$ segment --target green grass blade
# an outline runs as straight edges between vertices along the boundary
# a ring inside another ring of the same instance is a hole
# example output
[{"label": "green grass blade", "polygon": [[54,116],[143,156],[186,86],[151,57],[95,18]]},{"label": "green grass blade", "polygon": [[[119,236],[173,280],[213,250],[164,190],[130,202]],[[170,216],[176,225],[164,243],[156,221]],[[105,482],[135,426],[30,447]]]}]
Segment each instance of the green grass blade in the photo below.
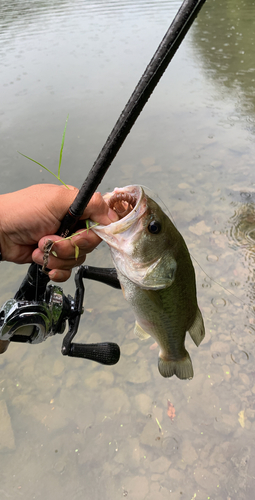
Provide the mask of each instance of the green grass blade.
[{"label": "green grass blade", "polygon": [[62,159],[63,147],[64,147],[65,135],[66,131],[67,123],[69,116],[69,114],[68,114],[65,125],[63,134],[62,139],[60,153],[59,159],[58,174],[58,178],[60,181],[60,171]]},{"label": "green grass blade", "polygon": [[65,184],[66,183],[59,178],[61,177],[59,177],[55,174],[49,169],[40,163],[33,159],[18,151],[18,153],[22,155],[24,157],[37,164],[43,168],[44,169],[51,174],[65,186],[68,190],[70,188]]}]

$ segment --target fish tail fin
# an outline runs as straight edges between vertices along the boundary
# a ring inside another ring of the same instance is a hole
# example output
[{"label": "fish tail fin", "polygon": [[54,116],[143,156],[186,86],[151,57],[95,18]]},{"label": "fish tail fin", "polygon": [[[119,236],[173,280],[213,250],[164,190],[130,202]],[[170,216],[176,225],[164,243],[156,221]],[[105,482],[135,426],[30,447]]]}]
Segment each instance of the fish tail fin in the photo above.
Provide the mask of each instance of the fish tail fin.
[{"label": "fish tail fin", "polygon": [[158,363],[158,367],[160,374],[164,377],[170,377],[175,374],[179,379],[189,379],[193,378],[194,373],[192,363],[189,355],[186,350],[186,354],[184,358],[177,360],[166,360],[159,357]]},{"label": "fish tail fin", "polygon": [[203,320],[202,315],[198,307],[197,309],[196,316],[194,321],[192,325],[189,329],[189,333],[196,346],[199,346],[205,335],[204,323]]}]

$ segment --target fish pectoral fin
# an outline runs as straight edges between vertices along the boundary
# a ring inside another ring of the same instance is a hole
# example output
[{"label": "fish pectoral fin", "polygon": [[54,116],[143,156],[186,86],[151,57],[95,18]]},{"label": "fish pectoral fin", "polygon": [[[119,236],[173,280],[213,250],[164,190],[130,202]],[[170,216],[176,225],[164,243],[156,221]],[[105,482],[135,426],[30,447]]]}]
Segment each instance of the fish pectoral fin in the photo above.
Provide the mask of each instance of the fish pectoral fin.
[{"label": "fish pectoral fin", "polygon": [[203,320],[202,315],[198,307],[197,309],[196,316],[194,321],[192,325],[189,329],[189,333],[196,346],[199,346],[205,335],[204,323]]},{"label": "fish pectoral fin", "polygon": [[150,337],[150,336],[147,332],[146,333],[143,329],[137,322],[136,320],[134,331],[135,335],[136,335],[142,340],[144,340]]}]

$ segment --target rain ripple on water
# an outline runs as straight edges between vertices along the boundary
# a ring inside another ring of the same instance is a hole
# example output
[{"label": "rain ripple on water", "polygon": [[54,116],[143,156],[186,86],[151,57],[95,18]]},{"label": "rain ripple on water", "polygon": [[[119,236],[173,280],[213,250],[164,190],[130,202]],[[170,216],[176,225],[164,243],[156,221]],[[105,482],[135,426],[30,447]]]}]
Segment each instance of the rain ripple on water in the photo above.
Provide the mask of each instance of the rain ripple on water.
[{"label": "rain ripple on water", "polygon": [[250,203],[246,204],[241,204],[230,221],[231,226],[226,232],[232,247],[237,248],[242,248],[246,250],[246,254],[245,258],[253,264],[255,255],[255,206]]},{"label": "rain ripple on water", "polygon": [[53,2],[50,0],[42,2],[35,0],[27,0],[21,3],[16,3],[5,1],[1,3],[0,20],[1,44],[8,42],[14,36],[26,38],[33,33],[41,33],[50,31],[54,32],[61,29],[71,31],[75,28],[77,29],[77,21],[83,18],[89,18],[98,20],[101,18],[116,18],[121,20],[125,18],[135,19],[141,17],[156,21],[166,19],[172,20],[181,5],[181,0],[153,0],[115,0],[109,1],[99,0],[57,1]]}]

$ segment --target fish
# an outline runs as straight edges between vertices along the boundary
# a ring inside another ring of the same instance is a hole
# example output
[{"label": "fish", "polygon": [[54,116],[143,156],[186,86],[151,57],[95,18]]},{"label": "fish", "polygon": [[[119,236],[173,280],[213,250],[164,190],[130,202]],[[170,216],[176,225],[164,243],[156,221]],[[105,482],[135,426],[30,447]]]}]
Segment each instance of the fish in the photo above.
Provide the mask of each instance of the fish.
[{"label": "fish", "polygon": [[195,272],[187,246],[182,236],[170,219],[155,200],[148,195],[143,187],[136,185],[132,185],[121,188],[115,188],[113,192],[105,193],[104,200],[118,214],[119,220],[108,225],[93,225],[92,230],[110,246],[112,258],[125,299],[130,304],[135,316],[135,334],[142,339],[153,337],[159,345],[158,369],[161,375],[166,378],[175,375],[180,379],[192,379],[194,374],[191,358],[185,347],[186,331],[198,347],[205,335],[203,318],[197,303]]}]

